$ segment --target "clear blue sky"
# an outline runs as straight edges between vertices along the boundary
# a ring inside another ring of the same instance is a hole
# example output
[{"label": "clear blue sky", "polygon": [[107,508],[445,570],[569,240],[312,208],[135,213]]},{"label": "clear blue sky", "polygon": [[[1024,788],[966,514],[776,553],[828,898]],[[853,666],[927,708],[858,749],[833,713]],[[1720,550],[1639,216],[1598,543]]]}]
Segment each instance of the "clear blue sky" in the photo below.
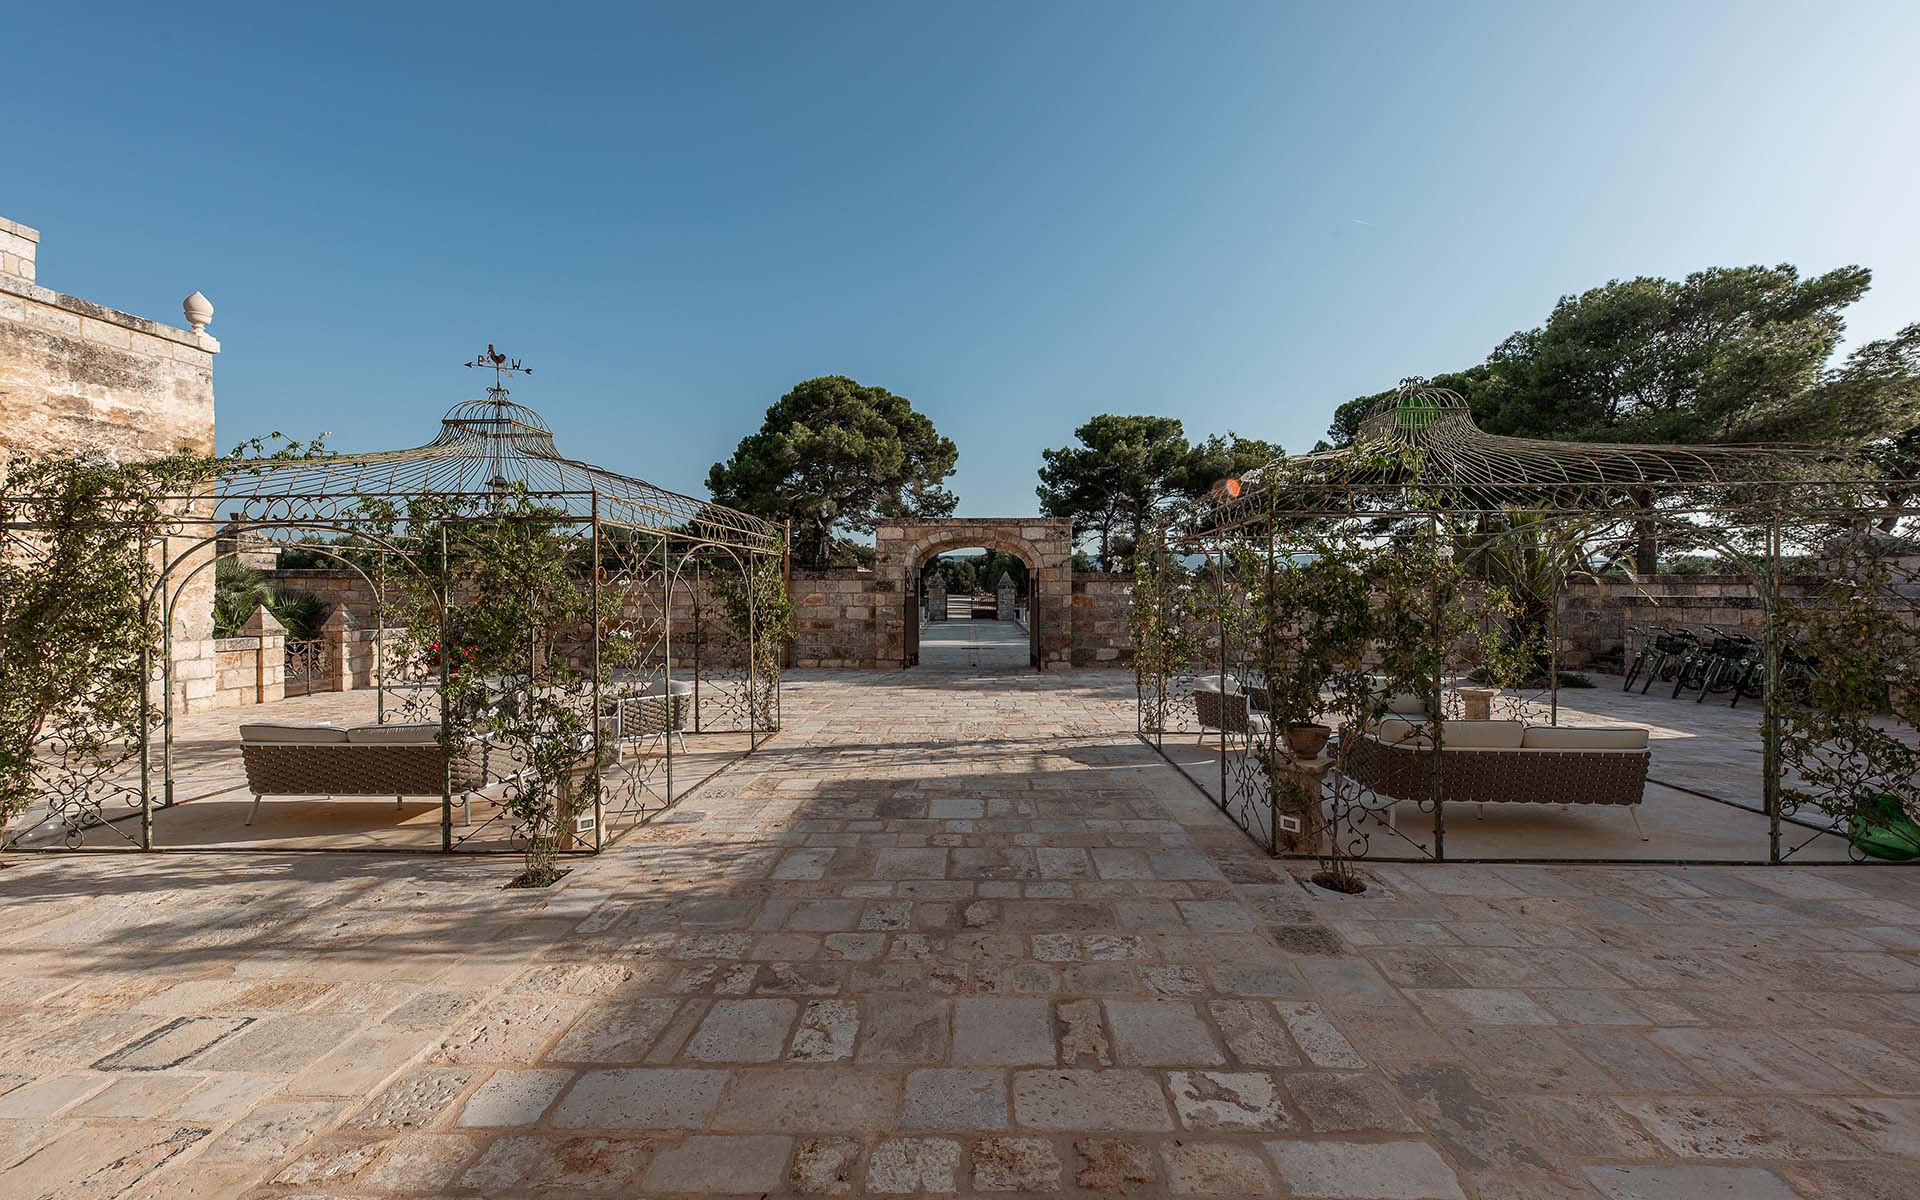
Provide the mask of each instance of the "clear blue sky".
[{"label": "clear blue sky", "polygon": [[906,4],[381,6],[26,5],[5,16],[10,107],[0,168],[0,213],[43,229],[43,284],[177,324],[181,297],[199,287],[214,301],[221,444],[277,428],[363,450],[426,440],[444,409],[482,384],[459,365],[490,339],[538,368],[516,395],[546,414],[568,452],[700,495],[706,472],[795,380],[837,372],[905,394],[959,444],[962,514],[1031,513],[1038,456],[1096,411],[1171,413],[1195,435],[1232,428],[1306,449],[1338,403],[1401,378],[1472,364],[1510,331],[1540,323],[1557,297],[1617,277],[1755,262],[1871,266],[1877,281],[1849,331],[1859,341],[1920,319],[1920,92],[1913,75],[1920,5],[1714,4]]}]

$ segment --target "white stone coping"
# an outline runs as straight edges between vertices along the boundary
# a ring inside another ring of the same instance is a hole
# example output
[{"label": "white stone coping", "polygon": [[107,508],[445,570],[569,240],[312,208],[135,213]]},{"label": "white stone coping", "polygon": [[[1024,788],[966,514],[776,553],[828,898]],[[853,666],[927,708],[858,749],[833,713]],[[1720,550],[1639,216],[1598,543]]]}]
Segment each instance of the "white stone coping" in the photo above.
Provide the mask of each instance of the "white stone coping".
[{"label": "white stone coping", "polygon": [[110,324],[213,354],[220,353],[220,342],[209,334],[176,328],[75,297],[15,277],[0,275],[0,291],[73,313],[78,316]]}]

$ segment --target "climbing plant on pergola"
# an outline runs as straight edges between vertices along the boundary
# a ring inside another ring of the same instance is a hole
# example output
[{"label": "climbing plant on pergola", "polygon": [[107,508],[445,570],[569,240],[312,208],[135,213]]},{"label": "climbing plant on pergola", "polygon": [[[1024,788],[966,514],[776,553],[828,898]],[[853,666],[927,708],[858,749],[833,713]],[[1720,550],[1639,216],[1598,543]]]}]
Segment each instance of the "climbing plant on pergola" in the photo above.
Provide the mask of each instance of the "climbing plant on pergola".
[{"label": "climbing plant on pergola", "polygon": [[[1446,717],[1460,716],[1464,683],[1498,687],[1497,715],[1560,724],[1559,596],[1571,580],[1602,578],[1633,582],[1634,549],[1650,538],[1669,551],[1711,555],[1751,582],[1760,605],[1763,684],[1761,800],[1769,835],[1763,861],[1784,862],[1821,837],[1915,811],[1920,711],[1913,680],[1920,657],[1920,565],[1911,485],[1879,478],[1850,456],[1792,446],[1661,446],[1556,442],[1485,434],[1458,394],[1410,380],[1366,419],[1353,446],[1286,458],[1217,486],[1200,502],[1171,513],[1139,557],[1132,611],[1140,736],[1163,751],[1184,732],[1216,743],[1218,803],[1255,839],[1277,853],[1446,859],[1445,771],[1435,765],[1414,826],[1343,771],[1339,753],[1404,697],[1438,763],[1445,756]],[[1290,797],[1308,776],[1289,768],[1286,724],[1325,719],[1346,729],[1315,797]],[[1271,718],[1219,719],[1210,686],[1237,690]]]}]

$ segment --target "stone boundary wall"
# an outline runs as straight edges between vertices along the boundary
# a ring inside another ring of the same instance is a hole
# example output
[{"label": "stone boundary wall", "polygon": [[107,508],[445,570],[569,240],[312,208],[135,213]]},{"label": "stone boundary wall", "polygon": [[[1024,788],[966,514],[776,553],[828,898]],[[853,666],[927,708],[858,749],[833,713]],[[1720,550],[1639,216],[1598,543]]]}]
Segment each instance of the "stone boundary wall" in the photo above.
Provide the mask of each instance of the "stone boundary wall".
[{"label": "stone boundary wall", "polygon": [[1131,601],[1132,576],[1121,574],[1078,572],[1072,578],[1072,665],[1076,667],[1129,667],[1132,655],[1128,618]]},{"label": "stone boundary wall", "polygon": [[[873,572],[862,568],[794,570],[791,593],[795,609],[792,667],[866,669],[898,666],[884,659],[875,620],[883,593]],[[1072,666],[1127,666],[1132,658],[1126,623],[1132,577],[1118,574],[1077,573],[1072,576],[1070,661]],[[345,568],[272,570],[261,572],[271,586],[300,590],[317,596],[335,612],[346,612],[362,637],[372,638],[373,608],[372,593],[357,573]],[[673,613],[677,641],[673,656],[676,668],[690,668],[693,659],[687,640],[693,626],[693,597],[677,593]],[[717,600],[707,600],[705,612],[709,618],[718,608]],[[366,671],[357,665],[354,673],[364,687]],[[886,593],[888,603],[898,599],[896,593]]]},{"label": "stone boundary wall", "polygon": [[[1754,583],[1738,575],[1662,575],[1632,583],[1616,580],[1570,584],[1560,603],[1561,661],[1572,670],[1618,670],[1627,650],[1629,629],[1650,624],[1681,625],[1704,631],[1706,624],[1758,636],[1763,624],[1760,604]],[[891,668],[878,626],[880,604],[897,602],[899,594],[882,588],[873,571],[861,567],[822,570],[796,569],[791,578],[796,624],[789,665],[810,668]],[[1071,578],[1069,662],[1075,667],[1130,667],[1132,651],[1127,623],[1132,578],[1124,574],[1076,572]],[[348,569],[298,569],[263,572],[272,585],[307,591],[350,616],[361,637],[372,638],[372,596],[360,576]],[[690,669],[693,598],[684,591],[675,594],[675,669]],[[1789,596],[1806,596],[1817,584],[1811,579],[1792,579],[1785,584]],[[703,601],[708,619],[718,610],[718,602],[710,597]],[[355,674],[363,687],[369,669],[356,661]]]},{"label": "stone boundary wall", "polygon": [[[1710,624],[1726,631],[1760,637],[1765,621],[1758,586],[1743,575],[1657,575],[1634,582],[1610,580],[1571,583],[1560,599],[1559,614],[1561,665],[1567,669],[1621,671],[1626,656],[1638,647],[1634,629],[1650,625],[1682,626],[1704,633]],[[1783,580],[1783,590],[1789,598],[1808,596],[1819,587],[1819,581],[1809,578]]]},{"label": "stone boundary wall", "polygon": [[[306,592],[328,605],[331,611],[346,611],[357,626],[372,626],[376,624],[373,591],[355,570],[348,568],[279,569],[269,567],[260,570],[269,588]],[[398,594],[398,588],[390,585],[388,591]]]},{"label": "stone boundary wall", "polygon": [[873,571],[852,568],[836,570],[793,570],[791,592],[795,610],[791,662],[794,667],[869,668],[877,665],[876,609],[881,595]]}]

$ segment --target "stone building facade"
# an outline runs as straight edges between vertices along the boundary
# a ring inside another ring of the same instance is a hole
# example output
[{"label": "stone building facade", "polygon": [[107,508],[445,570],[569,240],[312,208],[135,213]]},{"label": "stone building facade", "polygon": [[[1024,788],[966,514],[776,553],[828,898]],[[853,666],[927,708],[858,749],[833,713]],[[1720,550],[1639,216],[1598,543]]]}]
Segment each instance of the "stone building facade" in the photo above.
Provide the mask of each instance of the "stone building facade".
[{"label": "stone building facade", "polygon": [[[215,451],[213,365],[221,345],[203,329],[211,311],[195,293],[200,327],[190,330],[173,327],[46,288],[39,283],[40,232],[0,217],[0,472],[9,452],[92,451],[123,462],[182,451],[211,454]],[[212,570],[207,570],[188,586],[178,605],[174,632],[176,697],[188,711],[216,705],[216,655],[211,626]]]}]

